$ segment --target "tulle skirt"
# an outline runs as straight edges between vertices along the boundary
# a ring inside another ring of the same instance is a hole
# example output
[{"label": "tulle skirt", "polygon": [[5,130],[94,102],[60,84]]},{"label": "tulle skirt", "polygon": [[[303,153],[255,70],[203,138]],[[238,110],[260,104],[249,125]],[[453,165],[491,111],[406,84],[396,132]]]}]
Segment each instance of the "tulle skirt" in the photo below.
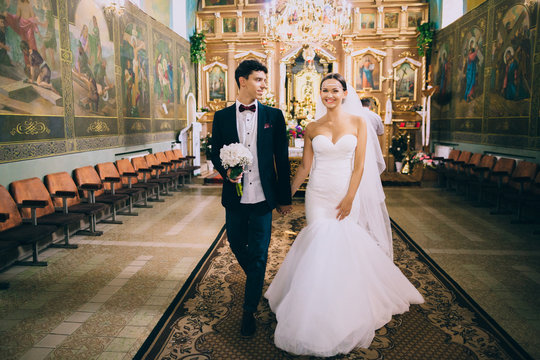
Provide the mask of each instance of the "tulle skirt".
[{"label": "tulle skirt", "polygon": [[275,332],[275,345],[288,352],[300,355],[309,355],[326,357],[349,352],[356,347],[369,347],[377,330],[391,320],[393,314],[399,314],[408,310],[410,304],[424,303],[421,295],[361,226],[348,218],[342,221],[331,219],[319,219],[311,223],[300,232],[265,295],[277,319],[277,326]]}]

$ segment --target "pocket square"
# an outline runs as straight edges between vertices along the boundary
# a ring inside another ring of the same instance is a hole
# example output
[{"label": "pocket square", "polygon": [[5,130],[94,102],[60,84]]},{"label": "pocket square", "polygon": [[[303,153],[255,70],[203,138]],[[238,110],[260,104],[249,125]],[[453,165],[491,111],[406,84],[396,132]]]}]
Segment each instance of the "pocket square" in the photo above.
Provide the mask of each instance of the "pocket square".
[{"label": "pocket square", "polygon": [[265,123],[264,125],[264,129],[267,129],[272,127],[273,126],[269,123]]}]

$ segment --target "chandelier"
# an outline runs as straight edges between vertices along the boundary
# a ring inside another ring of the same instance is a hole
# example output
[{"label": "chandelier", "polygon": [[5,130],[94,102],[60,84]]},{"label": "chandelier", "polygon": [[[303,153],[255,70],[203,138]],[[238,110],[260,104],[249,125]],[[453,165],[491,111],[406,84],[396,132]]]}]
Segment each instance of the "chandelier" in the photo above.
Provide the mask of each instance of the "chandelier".
[{"label": "chandelier", "polygon": [[263,14],[266,35],[266,39],[270,41],[278,41],[286,43],[298,43],[305,44],[314,43],[323,44],[333,40],[339,39],[350,24],[351,5],[344,0],[279,0],[274,2],[271,6],[268,6]]},{"label": "chandelier", "polygon": [[123,15],[125,8],[125,0],[105,0],[103,3],[103,7],[105,12],[108,16],[112,16],[116,15],[119,16]]}]

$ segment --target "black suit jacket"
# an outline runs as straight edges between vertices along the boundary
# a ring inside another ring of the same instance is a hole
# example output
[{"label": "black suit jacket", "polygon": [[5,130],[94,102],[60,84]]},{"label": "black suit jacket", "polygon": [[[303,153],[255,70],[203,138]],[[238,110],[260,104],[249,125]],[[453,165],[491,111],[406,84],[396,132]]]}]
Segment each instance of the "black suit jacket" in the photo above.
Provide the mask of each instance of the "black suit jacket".
[{"label": "black suit jacket", "polygon": [[[278,205],[291,205],[290,178],[290,166],[288,156],[288,144],[285,121],[281,110],[266,106],[258,102],[257,121],[257,148],[258,164],[261,183],[267,203],[272,210]],[[237,207],[240,203],[240,198],[237,194],[235,185],[226,179],[227,172],[221,164],[220,155],[220,150],[223,146],[239,142],[236,118],[236,103],[229,107],[216,112],[214,116],[212,135],[212,160],[214,167],[224,179],[222,195],[222,206],[227,207]]]}]

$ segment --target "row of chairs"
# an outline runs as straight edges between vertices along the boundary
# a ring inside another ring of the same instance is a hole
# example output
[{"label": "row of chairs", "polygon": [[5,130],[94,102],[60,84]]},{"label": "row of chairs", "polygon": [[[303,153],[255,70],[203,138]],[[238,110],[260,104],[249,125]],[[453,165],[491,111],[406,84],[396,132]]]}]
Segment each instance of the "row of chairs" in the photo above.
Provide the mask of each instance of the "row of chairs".
[{"label": "row of chairs", "polygon": [[511,214],[510,208],[513,204],[517,214],[517,218],[513,223],[529,223],[532,219],[526,219],[524,209],[529,207],[536,219],[540,200],[540,173],[538,164],[528,161],[502,157],[498,158],[488,154],[474,153],[452,149],[447,158],[437,157],[432,158],[438,162],[437,170],[439,186],[448,190],[455,190],[465,194],[466,199],[474,200],[478,204],[485,204],[489,199],[493,199],[495,208],[491,214]]},{"label": "row of chairs", "polygon": [[[149,201],[163,201],[162,196],[170,196],[172,191],[178,191],[199,167],[193,165],[193,156],[184,157],[178,149],[143,156],[118,160],[114,163],[108,162],[73,169],[73,177],[65,171],[46,175],[43,181],[36,177],[12,182],[8,190],[0,184],[0,268],[13,264],[36,266],[47,266],[46,262],[39,260],[38,251],[40,247],[48,246],[74,249],[78,246],[69,243],[70,233],[94,236],[99,236],[104,233],[96,229],[96,222],[122,224],[117,215],[136,216],[133,207],[143,207],[150,208]],[[24,249],[32,247],[31,261],[19,261],[19,247]],[[63,241],[56,243],[51,240],[56,232],[63,234]],[[3,283],[0,287],[7,288],[9,284]]]}]

